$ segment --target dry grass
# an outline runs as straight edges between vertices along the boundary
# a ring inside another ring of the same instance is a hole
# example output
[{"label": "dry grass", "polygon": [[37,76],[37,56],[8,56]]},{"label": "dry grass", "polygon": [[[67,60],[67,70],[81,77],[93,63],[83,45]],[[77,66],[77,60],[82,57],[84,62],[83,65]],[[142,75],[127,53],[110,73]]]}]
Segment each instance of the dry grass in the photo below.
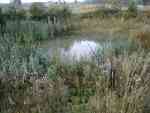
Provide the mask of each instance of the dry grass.
[{"label": "dry grass", "polygon": [[[0,80],[1,92],[1,96],[0,107],[3,112],[10,113],[10,111],[14,113],[46,113],[44,112],[51,113],[64,113],[68,112],[75,113],[149,113],[149,108],[150,104],[149,102],[150,86],[150,78],[149,74],[150,60],[149,58],[150,54],[146,54],[144,52],[140,53],[134,53],[131,55],[124,54],[116,58],[112,56],[109,56],[107,62],[104,61],[104,63],[108,63],[110,60],[113,71],[106,73],[105,69],[99,68],[100,67],[89,62],[84,64],[80,63],[75,65],[71,65],[57,64],[55,68],[56,68],[54,76],[58,77],[53,81],[51,80],[33,79],[23,81],[15,79],[5,80]],[[90,89],[93,89],[92,94],[88,94]],[[72,94],[72,88],[77,90]],[[80,100],[84,100],[86,96],[86,102]],[[148,112],[144,112],[146,109]]]},{"label": "dry grass", "polygon": [[79,8],[79,12],[82,13],[87,13],[96,11],[98,8],[96,5],[92,5],[88,4],[89,5],[81,5]]},{"label": "dry grass", "polygon": [[99,35],[101,37],[102,35],[106,36],[104,37],[109,40],[111,38],[121,38],[125,37],[132,40],[135,40],[135,42],[140,42],[141,46],[141,47],[148,48],[150,47],[150,23],[149,19],[144,18],[140,19],[138,18],[125,20],[122,18],[117,18],[113,17],[115,18],[107,18],[103,19],[97,18],[91,18],[81,19],[80,22],[76,23],[79,25],[76,25],[81,27],[75,31],[80,34],[89,34],[87,35],[94,34]]},{"label": "dry grass", "polygon": [[81,32],[88,33],[107,33],[111,34],[120,33],[125,33],[129,34],[130,31],[135,30],[139,28],[142,28],[146,26],[150,26],[150,25],[146,24],[142,21],[138,21],[137,19],[133,19],[125,20],[122,18],[112,18],[106,19],[108,18],[103,19],[97,18],[94,18],[90,19],[84,19],[80,21],[80,24]]},{"label": "dry grass", "polygon": [[66,88],[63,83],[63,80],[58,78],[56,82],[46,80],[38,79],[40,78],[36,79],[34,77],[30,77],[31,81],[27,79],[23,81],[22,79],[1,79],[0,82],[1,87],[0,106],[0,112],[3,113],[61,113],[65,113],[65,112],[67,108],[67,99],[65,91],[66,93]]},{"label": "dry grass", "polygon": [[[150,93],[150,70],[149,72],[150,64],[150,55],[140,51],[141,53],[136,52],[129,55],[125,53],[117,57],[112,54],[105,57],[103,63],[99,65],[89,62],[80,62],[76,64],[68,65],[70,64],[59,64],[59,61],[49,64],[49,70],[47,74],[49,75],[49,80],[45,79],[44,80],[39,78],[37,79],[31,77],[23,80],[17,79],[18,78],[12,79],[0,79],[0,112],[7,113],[86,113],[144,113],[145,109],[149,113],[150,111],[148,110],[150,105],[149,101]],[[79,22],[80,28],[78,32],[88,34],[95,33],[102,34],[107,34],[113,37],[114,35],[119,34],[125,34],[130,37],[137,39],[141,42],[142,46],[148,48],[150,41],[149,37],[150,35],[150,31],[146,29],[150,28],[150,25],[144,21],[140,21],[136,19],[125,20],[121,18],[114,18],[104,19],[95,18],[91,19],[84,19]],[[72,93],[72,89],[76,89],[73,95]],[[93,91],[86,91],[91,89]]]},{"label": "dry grass", "polygon": [[149,31],[150,27],[150,26],[146,25],[148,26],[144,26],[143,28],[136,29],[138,30],[132,32],[133,37],[132,35],[132,37],[136,39],[134,40],[138,40],[141,46],[142,47],[146,49],[150,48],[150,29]]},{"label": "dry grass", "polygon": [[[88,104],[91,110],[91,112],[98,113],[143,113],[145,110],[145,106],[148,106],[145,104],[145,100],[147,100],[146,96],[149,97],[149,87],[150,84],[149,79],[149,59],[148,55],[144,60],[143,56],[143,52],[141,55],[137,55],[137,53],[130,56],[124,56],[117,59],[118,61],[118,65],[116,65],[115,70],[115,74],[112,74],[112,75],[115,79],[106,78],[105,76],[100,76],[98,81],[96,83],[96,92],[95,96],[91,97]],[[110,86],[110,79],[112,82],[113,85],[114,83],[114,87],[113,88],[111,84]]]}]

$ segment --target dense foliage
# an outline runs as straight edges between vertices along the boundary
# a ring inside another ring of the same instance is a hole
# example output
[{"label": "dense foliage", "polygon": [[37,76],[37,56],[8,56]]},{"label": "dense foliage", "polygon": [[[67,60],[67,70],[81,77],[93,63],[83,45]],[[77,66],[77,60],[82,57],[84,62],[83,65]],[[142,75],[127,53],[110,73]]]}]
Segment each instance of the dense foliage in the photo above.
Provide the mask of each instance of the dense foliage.
[{"label": "dense foliage", "polygon": [[[134,33],[133,34],[134,27],[140,26],[138,25],[133,26],[133,21],[126,22],[121,20],[122,18],[136,18],[137,14],[137,9],[132,4],[125,13],[121,11],[109,9],[99,9],[91,13],[81,14],[82,19],[77,16],[76,21],[73,20],[73,16],[68,7],[50,7],[46,11],[42,3],[36,3],[31,6],[29,10],[17,9],[14,7],[10,7],[3,12],[0,9],[0,78],[0,113],[149,113],[150,109],[150,92],[149,69],[150,65],[149,56],[150,58],[149,49],[149,31],[145,30],[140,30]],[[72,63],[62,62],[58,56],[55,56],[51,58],[46,54],[48,54],[45,49],[40,48],[39,43],[44,40],[53,39],[67,33],[72,29],[72,25],[75,21],[81,34],[82,32],[82,25],[84,25],[84,29],[88,28],[88,32],[93,31],[89,28],[95,29],[99,24],[98,31],[108,34],[111,38],[114,37],[114,40],[103,37],[108,41],[104,44],[104,48],[99,48],[93,54],[92,61],[81,60],[81,61]],[[107,17],[112,18],[111,22],[104,23]],[[120,34],[126,33],[127,38],[122,35],[117,36],[119,31]],[[112,40],[117,43],[110,44]],[[117,24],[113,21],[117,18]],[[141,46],[141,48],[137,48],[137,46]],[[134,38],[130,40],[129,38]]]},{"label": "dense foliage", "polygon": [[36,20],[41,20],[48,17],[45,16],[47,16],[46,12],[47,13],[45,9],[44,10],[44,5],[39,3],[33,3],[32,6],[31,6],[29,11],[31,16],[31,19]]},{"label": "dense foliage", "polygon": [[33,3],[29,10],[30,11],[19,8],[16,8],[12,6],[7,8],[2,12],[0,9],[0,17],[1,15],[0,22],[0,32],[2,35],[6,34],[10,34],[15,37],[19,39],[16,40],[19,40],[23,42],[28,40],[33,41],[37,41],[44,40],[48,39],[53,38],[59,35],[63,35],[70,32],[73,27],[70,23],[72,21],[71,17],[72,13],[71,12],[68,8],[64,6],[60,8],[50,6],[49,10],[47,12],[43,4],[39,3]]},{"label": "dense foliage", "polygon": [[42,55],[42,51],[37,49],[33,44],[32,42],[27,42],[20,44],[20,41],[17,40],[16,37],[5,34],[7,35],[1,36],[0,37],[0,67],[1,73],[6,74],[14,75],[15,74],[19,75],[22,74],[31,74],[35,72],[35,73],[39,73],[43,74],[45,73],[47,68],[48,63],[47,59],[48,60],[46,55]]},{"label": "dense foliage", "polygon": [[53,112],[58,113],[61,111],[63,113],[75,112],[80,113],[89,113],[93,112],[93,111],[97,113],[101,112],[106,113],[114,113],[118,112],[129,113],[148,113],[149,109],[149,85],[150,85],[148,72],[149,66],[149,54],[137,53],[128,56],[127,54],[120,56],[116,59],[115,56],[112,56],[103,62],[107,65],[108,59],[112,62],[113,68],[111,73],[103,67],[98,66],[91,62],[82,62],[74,64],[64,64],[54,60],[49,67],[48,75],[48,79],[45,75],[41,78],[35,78],[34,76],[24,77],[26,78],[19,77],[15,79],[15,81],[13,77],[7,77],[0,80],[1,92],[1,96],[0,107],[2,112],[9,113],[9,110],[14,113],[20,112],[27,113],[32,113],[36,112],[41,113],[47,112],[49,113]]}]

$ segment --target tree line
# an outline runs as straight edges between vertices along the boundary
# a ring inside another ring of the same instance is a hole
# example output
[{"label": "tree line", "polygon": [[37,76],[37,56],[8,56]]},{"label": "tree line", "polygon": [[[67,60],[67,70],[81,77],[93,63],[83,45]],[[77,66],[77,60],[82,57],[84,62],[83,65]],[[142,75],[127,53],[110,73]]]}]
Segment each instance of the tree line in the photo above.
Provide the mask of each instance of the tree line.
[{"label": "tree line", "polygon": [[52,21],[52,22],[60,20],[58,21],[64,21],[67,19],[65,18],[70,18],[71,14],[71,10],[66,6],[49,6],[48,8],[44,8],[46,7],[41,3],[33,3],[28,10],[27,10],[23,8],[19,8],[12,6],[7,7],[9,8],[4,8],[3,11],[1,7],[0,10],[0,25],[5,25],[5,22],[8,21],[12,20],[13,21],[27,20],[42,21],[48,21],[48,19]]}]

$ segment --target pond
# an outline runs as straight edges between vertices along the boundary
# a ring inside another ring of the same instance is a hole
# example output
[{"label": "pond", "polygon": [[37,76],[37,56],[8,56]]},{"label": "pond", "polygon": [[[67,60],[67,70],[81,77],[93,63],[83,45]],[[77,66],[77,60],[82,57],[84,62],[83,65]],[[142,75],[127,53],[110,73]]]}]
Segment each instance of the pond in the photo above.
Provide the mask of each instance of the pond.
[{"label": "pond", "polygon": [[131,45],[130,46],[130,42],[126,39],[128,38],[119,39],[121,40],[117,39],[118,40],[113,39],[109,40],[103,37],[98,35],[99,36],[93,35],[95,36],[72,36],[60,38],[55,39],[44,42],[40,45],[41,48],[45,48],[46,49],[49,56],[52,57],[56,56],[61,57],[59,58],[64,60],[62,61],[73,61],[75,60],[80,61],[81,59],[86,60],[90,60],[91,58],[92,57],[97,55],[98,54],[104,54],[104,51],[114,52],[114,50],[118,50],[129,49]]}]

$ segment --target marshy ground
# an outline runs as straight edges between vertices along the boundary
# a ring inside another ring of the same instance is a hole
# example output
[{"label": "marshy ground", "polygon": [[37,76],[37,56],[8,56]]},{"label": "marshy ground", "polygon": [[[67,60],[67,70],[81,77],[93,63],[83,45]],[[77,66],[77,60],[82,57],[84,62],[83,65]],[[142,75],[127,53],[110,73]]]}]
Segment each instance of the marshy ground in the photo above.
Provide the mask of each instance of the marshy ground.
[{"label": "marshy ground", "polygon": [[[112,10],[97,10],[91,13],[73,15],[65,6],[64,8],[50,7],[49,12],[46,13],[42,10],[39,10],[37,6],[33,5],[29,11],[23,13],[19,13],[13,8],[14,12],[0,12],[1,17],[0,21],[1,26],[0,33],[0,113],[150,113],[150,69],[149,51],[150,43],[150,29],[149,12],[139,12],[135,9],[126,12],[118,11],[112,14]],[[30,13],[32,15],[27,17],[26,13]],[[35,12],[40,11],[40,13]]]}]

